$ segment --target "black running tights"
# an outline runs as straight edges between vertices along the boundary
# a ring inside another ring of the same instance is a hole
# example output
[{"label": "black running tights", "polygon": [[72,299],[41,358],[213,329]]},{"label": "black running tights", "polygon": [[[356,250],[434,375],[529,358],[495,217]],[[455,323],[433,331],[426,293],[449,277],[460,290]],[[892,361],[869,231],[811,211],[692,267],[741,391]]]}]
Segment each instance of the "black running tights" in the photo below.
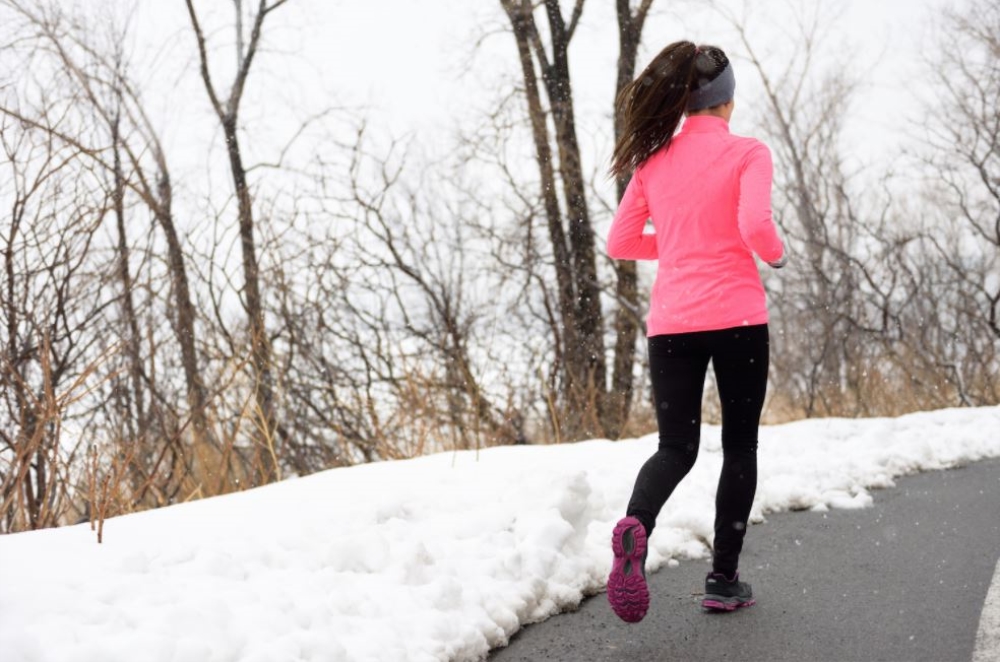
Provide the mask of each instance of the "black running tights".
[{"label": "black running tights", "polygon": [[756,487],[757,473],[756,457],[759,420],[765,396],[769,357],[768,328],[766,324],[713,331],[660,335],[648,338],[650,371],[659,431],[658,451],[641,467],[626,514],[636,517],[650,533],[661,509],[678,484],[691,469],[697,457],[700,435],[702,393],[708,364],[712,361],[721,402],[723,463],[717,490],[713,570],[730,576],[736,571]]}]

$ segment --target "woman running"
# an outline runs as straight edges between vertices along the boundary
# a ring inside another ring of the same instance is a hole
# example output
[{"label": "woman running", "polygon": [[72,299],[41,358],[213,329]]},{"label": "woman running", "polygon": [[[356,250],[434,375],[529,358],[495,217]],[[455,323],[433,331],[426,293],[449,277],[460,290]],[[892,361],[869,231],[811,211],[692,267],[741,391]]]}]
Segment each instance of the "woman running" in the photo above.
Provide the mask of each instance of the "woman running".
[{"label": "woman running", "polygon": [[[617,105],[624,118],[624,130],[615,147],[611,172],[615,175],[633,173],[608,234],[607,253],[614,259],[657,260],[658,266],[647,318],[648,354],[659,433],[658,451],[640,469],[625,516],[617,523],[612,536],[614,559],[607,592],[612,609],[627,623],[644,618],[650,602],[644,567],[648,540],[662,506],[693,465],[698,455],[703,387],[709,362],[713,365],[721,403],[723,462],[717,493],[712,570],[706,578],[703,608],[728,611],[755,604],[750,585],[739,580],[738,563],[756,486],[756,453],[759,420],[765,397],[769,358],[768,317],[764,291],[753,254],[777,269],[785,263],[784,248],[771,217],[772,160],[767,146],[755,139],[731,135],[728,125],[734,106],[735,77],[728,58],[720,48],[679,41],[664,48],[618,98]],[[655,233],[643,232],[649,219]],[[685,114],[679,133],[673,134]]]}]

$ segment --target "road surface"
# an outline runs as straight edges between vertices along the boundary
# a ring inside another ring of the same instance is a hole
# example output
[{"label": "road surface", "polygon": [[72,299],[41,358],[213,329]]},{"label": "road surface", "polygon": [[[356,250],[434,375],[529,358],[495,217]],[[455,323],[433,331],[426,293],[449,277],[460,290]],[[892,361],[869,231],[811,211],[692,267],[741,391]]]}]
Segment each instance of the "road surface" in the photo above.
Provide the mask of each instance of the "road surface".
[{"label": "road surface", "polygon": [[702,613],[699,599],[708,562],[690,561],[650,574],[651,611],[641,623],[629,626],[614,617],[603,593],[585,601],[577,612],[559,615],[520,630],[507,647],[493,651],[490,662],[533,662],[780,661],[852,661],[961,662],[1000,660],[1000,585],[1000,568],[1000,460],[986,460],[958,469],[924,473],[899,479],[895,488],[874,492],[874,506],[866,509],[772,514],[749,531],[742,559],[742,577],[753,585],[758,605],[729,614]]}]

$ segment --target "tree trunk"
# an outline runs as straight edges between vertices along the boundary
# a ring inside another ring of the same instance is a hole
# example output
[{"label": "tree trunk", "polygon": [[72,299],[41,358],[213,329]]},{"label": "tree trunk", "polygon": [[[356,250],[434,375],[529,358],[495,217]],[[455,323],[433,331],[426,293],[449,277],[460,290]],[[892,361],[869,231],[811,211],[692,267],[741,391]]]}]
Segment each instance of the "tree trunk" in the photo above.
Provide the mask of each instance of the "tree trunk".
[{"label": "tree trunk", "polygon": [[255,395],[261,427],[262,441],[270,450],[267,459],[262,463],[266,470],[260,478],[266,482],[277,480],[277,469],[269,459],[277,455],[276,420],[274,407],[271,345],[266,330],[259,281],[259,265],[256,253],[252,204],[240,151],[235,116],[231,116],[222,121],[238,205],[239,232],[241,241],[246,306],[249,322],[252,360],[257,381]]},{"label": "tree trunk", "polygon": [[554,122],[559,158],[559,169],[566,206],[566,217],[576,290],[576,299],[574,307],[575,327],[578,334],[576,346],[566,353],[577,357],[570,367],[574,374],[575,387],[566,393],[570,410],[567,433],[576,439],[604,436],[602,422],[606,396],[606,363],[603,335],[604,328],[597,274],[595,240],[586,200],[586,182],[583,174],[579,146],[576,133],[571,81],[567,50],[571,36],[563,20],[558,0],[546,0],[545,4],[552,42],[552,60],[550,65],[543,68],[543,76]]},{"label": "tree trunk", "polygon": [[[146,430],[145,400],[140,341],[141,336],[135,308],[132,279],[130,269],[130,253],[125,224],[124,197],[126,184],[122,166],[121,154],[120,117],[117,110],[111,124],[113,152],[113,185],[112,198],[118,236],[118,269],[122,287],[121,306],[126,326],[126,346],[129,363],[129,374],[131,381],[131,396],[132,406],[127,408],[126,416],[131,417],[134,409],[135,428],[132,432],[132,443],[141,448],[140,456],[145,452],[143,440]],[[120,108],[120,95],[117,100]]]},{"label": "tree trunk", "polygon": [[[613,321],[616,336],[611,387],[604,417],[604,426],[608,437],[614,439],[620,437],[630,414],[634,391],[633,374],[637,336],[643,327],[639,311],[639,299],[637,279],[637,263],[631,260],[615,261],[617,310]],[[634,77],[638,49],[645,20],[653,0],[643,0],[633,15],[629,0],[616,0],[619,42],[615,99]],[[621,175],[616,178],[617,200],[621,200],[631,176]],[[623,120],[616,105],[614,116],[614,139],[616,144],[621,135]]]},{"label": "tree trunk", "polygon": [[[636,336],[641,323],[636,316],[638,298],[634,263],[619,263],[616,293],[623,304],[616,316],[615,364],[611,387],[608,392],[604,326],[597,269],[596,241],[586,199],[586,184],[576,130],[568,48],[582,11],[583,0],[577,0],[568,24],[557,0],[544,0],[551,51],[545,49],[533,15],[534,8],[530,0],[500,0],[512,24],[522,70],[545,207],[553,249],[564,337],[563,341],[561,403],[564,438],[577,439],[620,434],[630,411]],[[618,77],[618,89],[632,79],[641,30],[652,0],[642,0],[634,15],[627,1],[619,4],[623,32]],[[550,116],[555,130],[554,140],[558,155],[558,173],[566,212],[560,210],[552,161],[552,145],[546,124]],[[537,61],[549,103],[548,111],[543,109],[535,69]]]},{"label": "tree trunk", "polygon": [[[576,373],[571,366],[580,363],[579,346],[575,312],[576,290],[572,261],[559,203],[546,112],[543,107],[529,39],[536,30],[530,4],[519,0],[501,0],[512,25],[525,85],[525,92],[534,141],[536,162],[539,168],[541,191],[550,241],[552,245],[560,318],[562,322],[562,337],[555,339],[557,368],[563,376],[563,390],[569,392],[577,391]],[[561,440],[566,432],[556,420],[556,437]]]},{"label": "tree trunk", "polygon": [[155,220],[163,231],[167,242],[167,263],[176,311],[176,335],[181,352],[181,362],[185,378],[186,396],[190,410],[193,443],[200,473],[209,472],[214,465],[212,449],[216,449],[215,437],[210,428],[207,417],[208,395],[201,374],[195,340],[196,311],[191,296],[183,249],[172,214],[172,187],[168,173],[161,169],[158,185],[158,204],[155,209]]},{"label": "tree trunk", "polygon": [[[583,2],[578,0],[570,26],[565,23],[557,0],[546,0],[545,5],[551,36],[551,62],[541,43],[530,1],[501,0],[514,28],[529,98],[529,112],[532,116],[533,131],[549,222],[560,292],[561,315],[564,327],[561,438],[578,439],[602,435],[600,416],[605,394],[606,369],[603,342],[603,322],[601,313],[593,232],[586,203],[585,186],[576,132],[567,51]],[[539,63],[555,129],[555,144],[559,157],[558,171],[566,209],[564,218],[553,219],[552,214],[558,212],[555,194],[555,179],[551,171],[551,152],[545,114],[541,107],[529,44],[533,46]],[[572,297],[566,306],[565,296]]]}]

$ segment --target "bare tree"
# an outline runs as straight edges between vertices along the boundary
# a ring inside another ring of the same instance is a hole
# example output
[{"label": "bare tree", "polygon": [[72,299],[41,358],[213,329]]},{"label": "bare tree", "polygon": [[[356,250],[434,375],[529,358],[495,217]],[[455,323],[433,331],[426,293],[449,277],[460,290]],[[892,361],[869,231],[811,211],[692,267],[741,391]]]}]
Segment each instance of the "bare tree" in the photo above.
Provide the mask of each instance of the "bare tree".
[{"label": "bare tree", "polygon": [[[9,90],[14,93],[0,101],[0,114],[14,121],[13,126],[46,136],[73,158],[64,167],[81,173],[81,181],[100,181],[105,192],[106,209],[100,213],[115,236],[113,261],[101,262],[105,248],[90,251],[85,265],[91,278],[119,289],[114,308],[98,307],[108,318],[104,332],[75,339],[92,350],[77,359],[82,366],[100,357],[100,372],[109,376],[90,392],[88,403],[60,416],[89,416],[88,427],[101,442],[94,446],[109,454],[92,466],[115,477],[106,487],[117,502],[107,514],[246,486],[248,474],[262,475],[278,464],[273,456],[241,452],[246,427],[224,425],[230,416],[212,410],[212,398],[226,389],[227,368],[246,364],[220,356],[215,396],[206,389],[199,355],[196,310],[188,278],[189,258],[173,216],[173,183],[157,132],[130,77],[123,47],[129,22],[110,12],[95,23],[67,14],[57,5],[32,5],[6,0],[0,5],[21,29],[10,54],[23,53],[24,63],[10,71],[51,70],[52,76],[15,78]],[[179,351],[179,362],[173,344],[160,342],[160,329],[171,329]],[[187,413],[175,400],[176,387],[187,396]],[[158,233],[139,230],[147,214]],[[127,478],[132,487],[122,491],[116,481]],[[57,189],[59,197],[72,194],[66,186]],[[20,104],[19,95],[35,103]],[[180,381],[173,367],[182,369]]]},{"label": "bare tree", "polygon": [[[539,177],[540,192],[556,280],[558,323],[555,338],[555,356],[561,378],[561,437],[571,439],[620,434],[629,413],[631,401],[633,362],[638,325],[634,317],[637,298],[634,265],[618,266],[617,294],[622,305],[616,318],[617,340],[610,388],[604,342],[605,332],[594,235],[578,141],[568,51],[583,12],[584,0],[574,2],[569,17],[565,16],[558,0],[537,3],[546,20],[544,35],[535,18],[536,4],[526,0],[500,0],[511,26],[520,64]],[[640,34],[651,3],[643,1],[635,8],[628,2],[618,2],[620,36],[619,81],[632,77]]]},{"label": "bare tree", "polygon": [[[378,176],[364,179],[380,182],[374,190],[361,180],[363,152],[356,148],[350,170],[351,193],[355,207],[361,211],[364,230],[355,248],[365,267],[387,275],[400,325],[422,349],[420,353],[433,358],[434,369],[425,361],[421,361],[427,374],[441,372],[430,384],[432,393],[440,393],[445,405],[438,408],[450,428],[457,436],[454,446],[458,448],[480,447],[481,443],[513,442],[517,435],[501,409],[494,405],[481,382],[473,355],[474,351],[489,351],[486,347],[472,348],[473,332],[482,318],[479,309],[491,301],[480,294],[489,288],[478,285],[477,268],[465,229],[470,223],[461,217],[461,211],[445,205],[435,207],[429,200],[446,198],[426,193],[436,186],[429,181],[405,187],[397,180],[405,166],[405,157],[396,164],[378,162]],[[452,218],[446,225],[436,221],[441,217]]]},{"label": "bare tree", "polygon": [[961,11],[947,9],[943,12],[939,46],[926,64],[935,83],[934,96],[926,101],[931,121],[924,124],[925,162],[931,173],[928,202],[939,207],[942,213],[932,215],[936,222],[925,232],[925,240],[933,249],[929,258],[947,267],[951,286],[938,302],[953,318],[955,336],[941,348],[950,346],[958,350],[949,360],[937,352],[957,387],[961,404],[994,404],[1000,397],[1000,357],[997,350],[1000,342],[1000,109],[1000,8],[995,3],[975,1]]},{"label": "bare tree", "polygon": [[[166,245],[166,264],[171,286],[174,337],[179,345],[193,441],[189,450],[180,444],[180,438],[171,432],[163,441],[170,446],[170,473],[180,482],[190,469],[200,476],[217,471],[218,445],[208,421],[208,397],[197,347],[196,315],[183,242],[173,211],[173,184],[166,156],[156,129],[144,107],[141,95],[129,78],[128,64],[122,45],[130,25],[109,14],[98,29],[65,17],[57,6],[32,6],[13,0],[3,2],[35,30],[43,52],[51,52],[68,85],[77,91],[77,110],[91,113],[104,130],[110,149],[81,133],[76,135],[52,123],[22,116],[18,118],[76,148],[112,178],[114,209],[118,234],[119,274],[122,284],[122,309],[128,327],[126,344],[131,355],[135,399],[142,402],[140,384],[150,381],[140,368],[139,335],[128,267],[129,263],[125,195],[135,193],[163,234]],[[149,406],[156,407],[161,398],[153,396]],[[161,456],[155,449],[149,449],[144,455]],[[151,461],[151,465],[162,466],[162,462]]]},{"label": "bare tree", "polygon": [[[776,349],[773,362],[778,394],[796,415],[889,415],[930,407],[996,401],[996,332],[990,321],[996,318],[997,288],[990,290],[997,277],[997,152],[997,14],[981,6],[975,20],[952,15],[942,59],[932,55],[929,64],[940,81],[935,120],[928,123],[926,160],[938,185],[923,186],[930,193],[922,209],[908,208],[893,191],[892,172],[866,173],[873,186],[860,188],[845,165],[840,139],[857,83],[846,64],[820,72],[824,35],[831,22],[820,9],[795,14],[790,50],[780,65],[766,62],[747,30],[745,18],[726,13],[764,87],[761,127],[775,153],[776,213],[794,257],[791,268],[767,283],[775,311]],[[961,229],[949,221],[962,218]]]},{"label": "bare tree", "polygon": [[849,390],[851,315],[859,285],[853,258],[858,249],[859,220],[852,211],[847,172],[840,149],[840,136],[856,84],[844,64],[831,65],[823,71],[817,71],[823,49],[822,37],[832,18],[823,9],[801,10],[795,15],[793,48],[777,72],[766,65],[747,30],[745,18],[726,14],[763,86],[764,100],[761,125],[775,156],[776,218],[785,236],[795,263],[772,287],[772,300],[779,314],[777,348],[772,361],[784,392],[809,416],[840,411]]},{"label": "bare tree", "polygon": [[[0,116],[0,142],[4,151],[6,189],[3,196],[10,204],[0,243],[3,265],[0,305],[5,338],[0,355],[0,384],[3,397],[0,431],[0,526],[5,532],[57,525],[70,508],[69,475],[80,441],[63,435],[64,412],[85,393],[87,380],[96,367],[91,350],[95,343],[94,326],[114,302],[96,292],[88,270],[94,232],[108,211],[108,202],[93,174],[74,171],[75,149],[62,145],[51,136],[26,130],[7,116]],[[72,194],[63,199],[63,190]]]},{"label": "bare tree", "polygon": [[395,140],[378,149],[363,120],[358,120],[351,145],[337,144],[332,151],[347,148],[345,163],[316,163],[309,180],[319,182],[317,223],[306,222],[297,242],[301,247],[274,267],[281,305],[271,313],[282,325],[283,390],[294,415],[295,435],[310,440],[310,450],[337,448],[334,461],[343,464],[409,455],[432,450],[475,448],[518,440],[518,418],[498,373],[505,373],[499,360],[489,360],[506,341],[506,326],[493,317],[502,291],[479,255],[484,243],[477,237],[481,197],[451,187],[463,168],[446,163],[409,163],[415,157],[406,146]]},{"label": "bare tree", "polygon": [[[249,322],[252,365],[255,377],[256,403],[260,419],[258,442],[271,449],[271,454],[275,456],[279,454],[275,449],[281,430],[278,420],[271,343],[265,324],[264,307],[260,283],[260,270],[256,242],[253,203],[242,154],[238,124],[241,103],[250,69],[260,46],[264,22],[269,14],[289,0],[260,0],[252,17],[248,40],[244,30],[242,0],[234,0],[235,16],[237,69],[228,93],[224,97],[211,76],[207,41],[192,0],[185,0],[198,48],[201,77],[212,107],[223,130],[238,209],[239,234],[241,243],[244,284],[243,288],[244,300]],[[258,479],[268,482],[277,479],[279,467],[273,465]]]}]

